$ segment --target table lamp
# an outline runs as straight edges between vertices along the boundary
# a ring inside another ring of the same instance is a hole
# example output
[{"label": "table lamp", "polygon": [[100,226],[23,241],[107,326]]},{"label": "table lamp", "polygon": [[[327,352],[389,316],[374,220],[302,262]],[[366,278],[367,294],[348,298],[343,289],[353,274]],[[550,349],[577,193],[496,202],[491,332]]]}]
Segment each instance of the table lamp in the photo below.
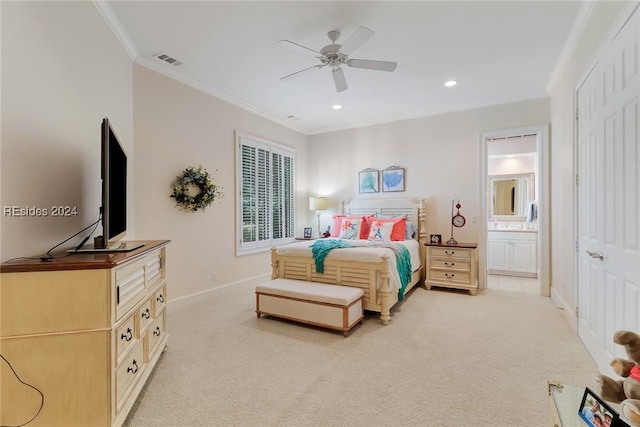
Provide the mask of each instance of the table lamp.
[{"label": "table lamp", "polygon": [[314,197],[309,197],[309,210],[316,212],[317,220],[317,233],[315,237],[321,237],[320,222],[320,211],[327,209],[327,198],[320,196],[316,196]]}]

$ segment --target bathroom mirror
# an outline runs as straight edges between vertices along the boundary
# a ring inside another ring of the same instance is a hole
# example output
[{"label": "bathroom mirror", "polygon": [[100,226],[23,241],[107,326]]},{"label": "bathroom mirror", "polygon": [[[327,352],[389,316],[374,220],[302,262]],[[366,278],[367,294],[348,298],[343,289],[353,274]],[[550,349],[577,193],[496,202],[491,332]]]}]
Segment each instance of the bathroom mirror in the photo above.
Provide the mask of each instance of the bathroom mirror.
[{"label": "bathroom mirror", "polygon": [[490,194],[491,199],[489,216],[489,220],[510,221],[525,221],[529,205],[534,199],[534,173],[524,173],[526,174],[498,175],[489,176]]}]

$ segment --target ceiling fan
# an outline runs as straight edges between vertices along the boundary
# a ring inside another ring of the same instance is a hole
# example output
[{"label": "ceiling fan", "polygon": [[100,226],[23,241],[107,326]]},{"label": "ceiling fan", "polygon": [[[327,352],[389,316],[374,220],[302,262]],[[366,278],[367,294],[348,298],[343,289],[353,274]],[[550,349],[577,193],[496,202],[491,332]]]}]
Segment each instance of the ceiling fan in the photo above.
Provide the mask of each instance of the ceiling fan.
[{"label": "ceiling fan", "polygon": [[285,76],[280,80],[288,80],[292,78],[297,77],[313,69],[320,69],[326,66],[331,67],[335,87],[339,93],[348,89],[346,81],[341,65],[346,65],[350,67],[392,72],[396,69],[398,63],[394,62],[360,59],[350,59],[349,55],[375,34],[371,29],[361,26],[355,31],[343,45],[336,44],[341,32],[333,30],[326,33],[332,43],[322,48],[318,51],[287,40],[280,40],[278,43],[307,53],[312,52],[319,59],[321,63],[301,70]]}]

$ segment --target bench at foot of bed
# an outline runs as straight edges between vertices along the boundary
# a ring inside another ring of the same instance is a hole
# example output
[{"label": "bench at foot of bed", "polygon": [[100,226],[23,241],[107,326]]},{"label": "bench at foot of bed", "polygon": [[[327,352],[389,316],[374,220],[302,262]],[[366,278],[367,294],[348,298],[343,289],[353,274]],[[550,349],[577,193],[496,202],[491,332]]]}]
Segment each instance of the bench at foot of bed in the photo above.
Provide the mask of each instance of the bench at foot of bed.
[{"label": "bench at foot of bed", "polygon": [[364,293],[362,289],[351,287],[318,283],[299,280],[277,278],[258,285],[255,290],[256,296],[256,313],[258,318],[263,314],[321,327],[342,331],[346,338],[348,332],[358,323],[364,318],[362,301]]}]

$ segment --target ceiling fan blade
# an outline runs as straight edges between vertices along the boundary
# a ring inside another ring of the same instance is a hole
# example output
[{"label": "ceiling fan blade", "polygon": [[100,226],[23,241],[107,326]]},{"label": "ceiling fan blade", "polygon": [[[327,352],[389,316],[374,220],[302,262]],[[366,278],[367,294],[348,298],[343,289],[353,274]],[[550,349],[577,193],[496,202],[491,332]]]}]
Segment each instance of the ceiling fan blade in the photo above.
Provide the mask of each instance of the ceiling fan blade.
[{"label": "ceiling fan blade", "polygon": [[344,74],[342,69],[338,67],[332,70],[332,73],[335,86],[338,92],[341,92],[347,90],[348,88]]},{"label": "ceiling fan blade", "polygon": [[397,62],[379,61],[374,60],[354,59],[347,60],[347,65],[350,67],[368,69],[383,71],[387,71],[391,72],[395,70],[397,66]]},{"label": "ceiling fan blade", "polygon": [[325,66],[325,64],[318,64],[320,65],[315,65],[298,71],[280,78],[280,80],[291,80],[291,79],[299,76],[313,69],[319,69]]},{"label": "ceiling fan blade", "polygon": [[282,40],[278,41],[278,45],[279,44],[293,50],[307,54],[310,52],[321,56],[321,53],[317,51],[299,44],[288,40]]},{"label": "ceiling fan blade", "polygon": [[344,44],[340,47],[339,51],[347,56],[375,34],[372,30],[366,27],[361,26],[354,32]]}]

